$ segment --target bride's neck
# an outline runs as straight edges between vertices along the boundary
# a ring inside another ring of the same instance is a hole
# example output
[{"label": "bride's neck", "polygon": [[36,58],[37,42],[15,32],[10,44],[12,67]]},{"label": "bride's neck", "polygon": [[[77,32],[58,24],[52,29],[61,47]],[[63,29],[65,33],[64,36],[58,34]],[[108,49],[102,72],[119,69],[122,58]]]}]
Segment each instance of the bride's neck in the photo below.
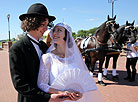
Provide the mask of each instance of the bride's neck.
[{"label": "bride's neck", "polygon": [[64,58],[65,56],[65,49],[66,45],[65,47],[66,43],[65,45],[61,44],[63,45],[57,45],[55,50],[51,52],[58,56]]},{"label": "bride's neck", "polygon": [[56,52],[60,54],[65,54],[65,45],[57,45]]}]

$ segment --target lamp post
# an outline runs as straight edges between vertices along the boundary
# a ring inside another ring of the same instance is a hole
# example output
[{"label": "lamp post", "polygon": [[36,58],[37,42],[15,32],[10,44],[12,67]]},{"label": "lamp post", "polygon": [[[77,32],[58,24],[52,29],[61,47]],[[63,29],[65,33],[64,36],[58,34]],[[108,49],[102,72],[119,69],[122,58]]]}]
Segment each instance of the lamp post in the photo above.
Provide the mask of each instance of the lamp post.
[{"label": "lamp post", "polygon": [[10,24],[9,20],[10,18],[10,14],[7,15],[8,23],[8,29],[9,37],[9,41],[11,41],[10,38]]},{"label": "lamp post", "polygon": [[112,3],[112,19],[114,15],[114,1],[118,1],[116,0],[108,0],[108,3]]}]

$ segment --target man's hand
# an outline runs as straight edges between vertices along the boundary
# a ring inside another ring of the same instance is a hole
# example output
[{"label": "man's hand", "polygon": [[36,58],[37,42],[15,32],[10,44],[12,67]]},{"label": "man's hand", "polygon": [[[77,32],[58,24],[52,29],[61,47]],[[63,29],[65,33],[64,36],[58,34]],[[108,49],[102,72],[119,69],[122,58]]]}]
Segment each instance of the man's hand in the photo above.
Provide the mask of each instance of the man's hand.
[{"label": "man's hand", "polygon": [[50,98],[49,102],[61,102],[66,100],[70,100],[70,99],[67,95],[63,94],[51,94],[51,98]]}]

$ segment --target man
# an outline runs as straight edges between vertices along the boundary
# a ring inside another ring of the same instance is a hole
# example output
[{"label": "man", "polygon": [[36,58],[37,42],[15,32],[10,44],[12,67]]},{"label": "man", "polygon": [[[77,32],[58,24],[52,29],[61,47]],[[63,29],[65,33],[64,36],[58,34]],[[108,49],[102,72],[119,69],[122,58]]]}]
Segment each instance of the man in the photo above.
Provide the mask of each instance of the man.
[{"label": "man", "polygon": [[131,50],[132,51],[128,51],[127,54],[126,68],[127,72],[127,77],[124,78],[124,79],[129,81],[130,82],[134,82],[135,81],[136,73],[137,69],[136,71],[136,65],[138,58],[138,52],[137,54],[138,48],[138,42],[132,42],[127,44],[127,48]]},{"label": "man", "polygon": [[18,93],[18,102],[49,102],[47,101],[54,102],[58,102],[63,101],[66,99],[64,98],[59,98],[65,96],[67,95],[61,94],[52,94],[46,93],[41,90],[37,87],[37,80],[39,68],[40,60],[42,53],[45,53],[48,48],[46,44],[43,42],[39,43],[40,39],[43,35],[43,34],[47,29],[48,24],[56,19],[54,16],[49,16],[47,9],[43,4],[37,3],[32,5],[31,5],[26,14],[23,14],[19,16],[19,19],[22,21],[21,26],[21,27],[26,34],[22,39],[18,41],[11,47],[9,52],[10,68],[11,76],[13,84]]}]

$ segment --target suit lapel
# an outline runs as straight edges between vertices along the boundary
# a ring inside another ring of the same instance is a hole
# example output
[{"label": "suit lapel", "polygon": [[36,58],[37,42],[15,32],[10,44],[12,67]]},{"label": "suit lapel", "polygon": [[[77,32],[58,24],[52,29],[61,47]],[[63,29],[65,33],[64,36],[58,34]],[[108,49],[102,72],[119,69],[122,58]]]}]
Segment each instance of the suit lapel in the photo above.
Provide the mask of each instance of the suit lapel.
[{"label": "suit lapel", "polygon": [[28,38],[26,34],[25,36],[24,43],[26,46],[30,54],[32,54],[33,57],[37,60],[39,60],[39,58],[35,48],[31,42]]}]

